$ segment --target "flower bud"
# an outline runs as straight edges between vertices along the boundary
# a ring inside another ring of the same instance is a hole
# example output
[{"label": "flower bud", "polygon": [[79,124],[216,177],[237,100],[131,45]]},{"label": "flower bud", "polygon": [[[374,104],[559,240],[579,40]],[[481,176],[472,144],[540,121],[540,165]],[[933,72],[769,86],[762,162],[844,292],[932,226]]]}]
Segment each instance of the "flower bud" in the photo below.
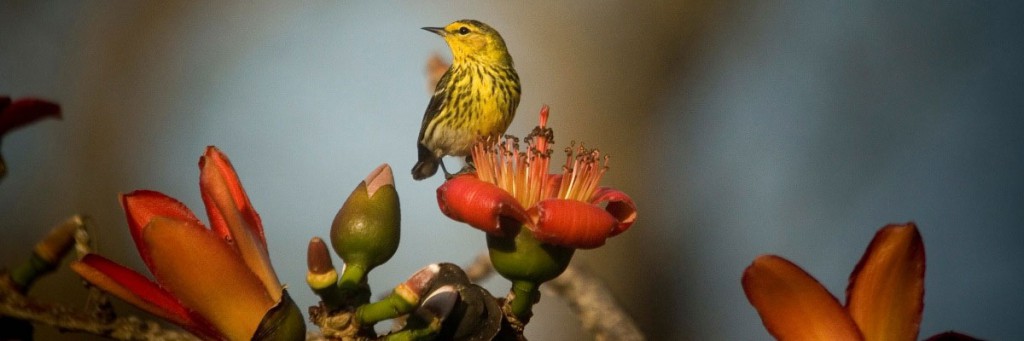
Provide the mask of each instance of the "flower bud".
[{"label": "flower bud", "polygon": [[326,246],[322,239],[318,237],[311,238],[308,248],[307,257],[308,272],[307,273],[307,282],[312,289],[317,290],[336,285],[338,274],[334,268]]},{"label": "flower bud", "polygon": [[82,217],[76,215],[56,226],[41,240],[35,246],[29,260],[22,264],[13,268],[9,273],[14,288],[24,294],[38,278],[50,273],[57,268],[66,254],[70,251],[75,241],[74,237],[79,228],[84,224]]},{"label": "flower bud", "polygon": [[399,200],[390,166],[385,163],[378,167],[362,182],[353,191],[337,214],[332,224],[331,241],[333,248],[344,261],[347,267],[360,267],[365,273],[390,259],[397,249],[400,236],[400,213]]},{"label": "flower bud", "polygon": [[[415,311],[415,315],[424,321],[428,321],[432,324],[438,324],[452,311],[459,296],[454,286],[447,285],[436,290],[426,297],[420,307]],[[440,329],[439,324],[437,328]]]}]

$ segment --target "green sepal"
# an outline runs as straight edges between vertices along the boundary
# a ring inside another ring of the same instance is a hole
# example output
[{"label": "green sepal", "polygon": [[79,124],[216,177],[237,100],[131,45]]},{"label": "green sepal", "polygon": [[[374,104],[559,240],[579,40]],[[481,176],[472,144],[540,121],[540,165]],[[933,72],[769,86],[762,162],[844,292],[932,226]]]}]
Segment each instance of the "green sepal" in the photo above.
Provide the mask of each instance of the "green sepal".
[{"label": "green sepal", "polygon": [[501,276],[513,281],[529,281],[539,284],[555,278],[565,271],[573,256],[575,249],[543,243],[535,239],[529,229],[518,227],[503,230],[508,231],[508,236],[501,236],[487,235],[487,243],[490,258],[495,269]]},{"label": "green sepal", "polygon": [[286,290],[283,290],[280,302],[269,310],[264,316],[251,340],[293,340],[297,341],[306,339],[306,323],[301,312],[295,302],[291,299]]}]

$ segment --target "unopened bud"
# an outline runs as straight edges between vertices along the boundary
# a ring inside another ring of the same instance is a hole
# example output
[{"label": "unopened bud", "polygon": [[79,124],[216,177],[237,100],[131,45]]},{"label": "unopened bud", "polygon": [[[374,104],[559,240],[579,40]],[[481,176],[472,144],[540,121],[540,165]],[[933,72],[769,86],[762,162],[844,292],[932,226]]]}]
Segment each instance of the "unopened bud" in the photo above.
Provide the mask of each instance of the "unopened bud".
[{"label": "unopened bud", "polygon": [[334,249],[347,265],[363,268],[367,272],[390,259],[397,249],[400,236],[400,213],[399,198],[395,188],[391,168],[386,163],[378,167],[362,182],[353,191],[337,214],[332,224],[331,241]]}]

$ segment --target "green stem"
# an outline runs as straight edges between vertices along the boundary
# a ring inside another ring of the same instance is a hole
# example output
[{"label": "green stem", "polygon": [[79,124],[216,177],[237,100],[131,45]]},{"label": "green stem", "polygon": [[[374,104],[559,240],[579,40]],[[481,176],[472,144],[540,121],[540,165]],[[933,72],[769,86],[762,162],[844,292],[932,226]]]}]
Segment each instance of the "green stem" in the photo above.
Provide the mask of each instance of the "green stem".
[{"label": "green stem", "polygon": [[34,252],[33,252],[29,260],[11,270],[10,275],[12,280],[20,292],[25,293],[34,282],[38,278],[53,271],[58,265],[47,261]]},{"label": "green stem", "polygon": [[360,264],[346,264],[338,283],[338,286],[344,299],[353,305],[362,305],[368,303],[371,294],[367,283],[366,268]]},{"label": "green stem", "polygon": [[335,310],[340,307],[343,306],[345,299],[343,292],[339,286],[335,285],[330,285],[320,288],[311,288],[314,293],[318,296],[327,308],[331,311]]},{"label": "green stem", "polygon": [[512,286],[508,300],[508,305],[512,313],[521,321],[525,324],[529,320],[532,315],[532,306],[540,300],[539,284],[532,281],[517,280],[512,282]]},{"label": "green stem", "polygon": [[360,325],[367,326],[372,325],[380,321],[393,318],[410,313],[416,306],[416,302],[408,302],[399,295],[393,293],[379,301],[359,306],[356,311],[355,316]]}]

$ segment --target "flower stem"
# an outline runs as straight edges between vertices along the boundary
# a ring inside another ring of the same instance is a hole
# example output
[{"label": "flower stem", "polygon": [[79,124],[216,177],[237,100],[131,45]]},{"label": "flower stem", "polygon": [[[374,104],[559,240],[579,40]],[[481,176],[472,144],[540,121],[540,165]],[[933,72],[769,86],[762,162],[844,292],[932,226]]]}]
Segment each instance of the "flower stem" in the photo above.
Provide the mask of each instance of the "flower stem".
[{"label": "flower stem", "polygon": [[512,282],[512,287],[508,296],[506,304],[514,316],[525,324],[532,317],[532,306],[539,301],[540,297],[539,284],[533,281],[517,280]]},{"label": "flower stem", "polygon": [[339,280],[338,285],[345,299],[352,305],[362,305],[368,303],[371,294],[367,283],[366,268],[360,264],[346,264]]},{"label": "flower stem", "polygon": [[356,311],[355,316],[360,325],[366,326],[370,326],[378,322],[383,320],[395,318],[401,315],[407,314],[413,310],[418,302],[410,302],[406,300],[400,295],[393,293],[379,301],[359,306]]}]

